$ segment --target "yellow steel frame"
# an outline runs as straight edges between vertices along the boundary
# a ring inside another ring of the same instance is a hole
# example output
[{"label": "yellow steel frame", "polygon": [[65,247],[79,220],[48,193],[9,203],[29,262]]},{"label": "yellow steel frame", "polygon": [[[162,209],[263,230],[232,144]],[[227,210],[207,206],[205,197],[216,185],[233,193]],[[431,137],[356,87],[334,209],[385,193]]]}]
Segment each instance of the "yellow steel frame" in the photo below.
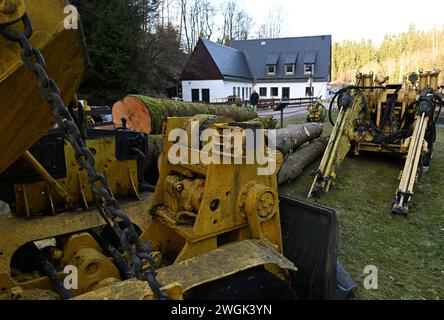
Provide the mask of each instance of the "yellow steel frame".
[{"label": "yellow steel frame", "polygon": [[[65,163],[67,171],[67,177],[60,179],[53,179],[29,153],[25,154],[26,159],[31,162],[34,168],[42,177],[44,181],[15,185],[16,211],[16,215],[31,217],[33,213],[49,212],[53,214],[64,210],[68,210],[81,207],[81,208],[88,209],[93,200],[91,192],[88,184],[88,176],[86,171],[81,170],[75,159],[74,152],[70,145],[65,145]],[[101,138],[87,139],[86,142],[89,149],[95,154],[96,170],[105,175],[109,183],[110,190],[115,197],[119,197],[132,196],[135,200],[139,199],[138,189],[137,168],[137,161],[133,160],[122,161],[117,159],[115,154],[116,146],[114,137],[103,137]]]},{"label": "yellow steel frame", "polygon": [[[49,130],[53,127],[53,117],[50,108],[46,102],[41,99],[37,88],[35,75],[26,68],[21,61],[19,44],[6,39],[0,35],[0,89],[2,120],[0,124],[0,149],[4,155],[0,159],[0,173],[7,169],[11,164],[19,158]],[[16,10],[8,14],[0,13],[0,24],[14,22],[13,28],[23,28],[20,22],[16,22],[23,14],[25,8],[33,24],[35,32],[29,41],[37,48],[41,49],[47,63],[46,67],[50,75],[59,84],[63,99],[66,105],[72,100],[84,75],[87,63],[81,30],[65,30],[64,25],[64,8],[66,4],[66,0],[26,0],[24,1],[15,1],[18,5]]]},{"label": "yellow steel frame", "polygon": [[[48,216],[30,219],[13,216],[4,216],[0,217],[0,228],[1,232],[0,241],[0,291],[8,296],[8,291],[16,287],[20,287],[30,289],[43,289],[54,290],[53,285],[48,277],[36,277],[19,282],[11,276],[11,260],[14,254],[19,248],[28,243],[78,233],[95,228],[103,226],[107,224],[96,210],[85,211],[64,213],[54,216]],[[146,194],[141,194],[141,201],[123,202],[122,208],[136,225],[142,230],[146,229],[150,223],[150,219],[149,215],[140,213],[148,212],[149,201],[153,195],[148,193]]]},{"label": "yellow steel frame", "polygon": [[[165,140],[159,181],[149,209],[153,219],[149,227],[142,235],[142,240],[152,240],[156,249],[162,254],[164,264],[177,264],[191,258],[209,253],[225,245],[251,239],[260,239],[267,242],[278,253],[282,253],[283,248],[282,244],[276,175],[264,176],[259,176],[257,172],[259,165],[247,165],[244,157],[242,164],[172,165],[168,159],[169,150],[174,143]],[[189,118],[169,118],[166,123],[165,135],[175,128],[184,128]],[[185,213],[193,218],[192,222],[188,224],[181,223],[179,218]],[[273,270],[273,272],[288,280],[288,274],[282,270]],[[199,151],[189,148],[190,154]],[[223,124],[214,126],[222,128]]]},{"label": "yellow steel frame", "polygon": [[[438,90],[438,78],[440,70],[425,72],[421,70],[419,74],[419,84],[406,85],[397,92],[398,96],[394,111],[396,118],[405,120],[398,122],[401,128],[411,124],[406,122],[407,116],[415,119],[413,125],[414,131],[412,136],[402,140],[398,143],[388,145],[389,148],[378,143],[373,142],[374,138],[373,133],[369,131],[357,133],[356,128],[360,125],[368,123],[369,119],[362,116],[364,106],[360,96],[355,93],[353,105],[349,108],[341,108],[326,150],[320,164],[317,174],[311,187],[308,196],[329,191],[336,179],[336,170],[351,150],[357,156],[363,151],[367,152],[388,153],[394,151],[406,158],[405,166],[400,176],[401,181],[397,193],[397,202],[394,206],[394,212],[408,213],[414,186],[418,176],[420,157],[428,152],[428,146],[425,140],[425,135],[429,122],[429,117],[425,115],[414,116],[416,111],[412,106],[417,99],[419,94],[426,86],[434,90]],[[396,90],[392,88],[382,89],[367,89],[374,86],[374,74],[357,74],[357,85],[362,87],[371,114],[375,119],[375,125],[379,128],[390,95],[394,94]],[[389,129],[385,128],[387,134]]]}]

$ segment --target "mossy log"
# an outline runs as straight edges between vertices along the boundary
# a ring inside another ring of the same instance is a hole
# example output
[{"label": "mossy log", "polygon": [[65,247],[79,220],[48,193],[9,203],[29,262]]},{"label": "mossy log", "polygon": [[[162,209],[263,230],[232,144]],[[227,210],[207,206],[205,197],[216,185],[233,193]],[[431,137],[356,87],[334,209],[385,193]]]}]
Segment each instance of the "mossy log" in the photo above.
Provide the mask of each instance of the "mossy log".
[{"label": "mossy log", "polygon": [[314,140],[318,138],[322,135],[323,129],[322,125],[315,123],[305,123],[303,124],[291,125],[281,129],[276,129],[276,143],[277,149],[285,155],[290,154],[302,145],[307,142]]},{"label": "mossy log", "polygon": [[148,135],[148,155],[145,162],[145,173],[144,175],[145,181],[155,186],[159,177],[160,159],[163,150],[164,140],[163,135]]},{"label": "mossy log", "polygon": [[122,127],[122,118],[126,118],[127,122],[127,127],[133,130],[150,134],[158,134],[162,133],[163,122],[169,117],[190,117],[199,114],[208,114],[217,115],[232,119],[237,122],[249,121],[258,117],[256,112],[249,108],[224,105],[216,106],[198,103],[189,103],[165,99],[157,99],[149,97],[137,95],[130,95],[113,105],[113,122],[116,127]]},{"label": "mossy log", "polygon": [[329,139],[327,138],[323,138],[314,141],[307,145],[302,147],[292,154],[286,158],[279,172],[278,177],[278,184],[280,185],[294,180],[301,176],[306,168],[307,167],[323,155],[327,146]]}]

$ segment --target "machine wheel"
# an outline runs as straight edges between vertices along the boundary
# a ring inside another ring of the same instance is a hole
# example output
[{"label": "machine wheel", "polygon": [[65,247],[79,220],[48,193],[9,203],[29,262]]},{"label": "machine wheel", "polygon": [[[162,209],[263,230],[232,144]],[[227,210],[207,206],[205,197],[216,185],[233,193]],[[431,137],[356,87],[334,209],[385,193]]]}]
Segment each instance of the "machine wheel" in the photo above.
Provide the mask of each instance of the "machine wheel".
[{"label": "machine wheel", "polygon": [[297,296],[294,290],[284,281],[264,269],[260,267],[241,272],[237,274],[206,284],[190,290],[185,295],[185,300],[296,300]]}]

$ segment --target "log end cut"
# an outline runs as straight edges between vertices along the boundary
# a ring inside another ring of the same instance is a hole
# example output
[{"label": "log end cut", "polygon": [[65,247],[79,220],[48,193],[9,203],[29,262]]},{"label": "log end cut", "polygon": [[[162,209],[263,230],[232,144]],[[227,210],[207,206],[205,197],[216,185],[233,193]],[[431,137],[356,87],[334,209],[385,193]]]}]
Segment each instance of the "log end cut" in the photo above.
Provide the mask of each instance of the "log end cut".
[{"label": "log end cut", "polygon": [[147,134],[152,134],[152,123],[150,114],[144,102],[138,98],[133,96],[128,96],[121,100],[115,103],[112,110],[114,128],[118,128],[123,126],[122,119],[125,118],[127,122],[127,127],[132,130],[139,132],[143,132]]}]

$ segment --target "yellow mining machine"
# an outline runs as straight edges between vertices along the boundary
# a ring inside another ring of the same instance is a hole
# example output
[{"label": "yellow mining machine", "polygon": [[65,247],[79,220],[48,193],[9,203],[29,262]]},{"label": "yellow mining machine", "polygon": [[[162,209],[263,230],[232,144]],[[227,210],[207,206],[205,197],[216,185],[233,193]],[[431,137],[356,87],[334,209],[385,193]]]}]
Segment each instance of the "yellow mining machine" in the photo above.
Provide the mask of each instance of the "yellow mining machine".
[{"label": "yellow mining machine", "polygon": [[307,122],[324,122],[325,120],[326,113],[326,109],[321,100],[322,96],[313,103],[311,101],[307,109],[308,112],[307,117]]},{"label": "yellow mining machine", "polygon": [[[420,174],[428,168],[433,155],[433,147],[436,137],[436,123],[444,103],[438,92],[438,86],[439,70],[427,71],[420,70],[419,73],[411,73],[405,77],[404,84],[386,84],[388,77],[375,77],[373,73],[365,74],[358,73],[356,79],[356,85],[343,88],[334,96],[329,109],[329,118],[334,128],[328,145],[309,193],[309,197],[320,195],[329,191],[336,181],[336,170],[350,151],[357,156],[364,153],[375,153],[394,154],[405,159],[405,165],[400,175],[400,184],[395,197],[392,212],[398,214],[407,215],[413,203],[414,186]],[[332,120],[332,108],[337,99],[339,114],[335,123]]]},{"label": "yellow mining machine", "polygon": [[[241,139],[241,148],[223,153],[225,158],[238,160],[228,164],[172,164],[168,156],[175,143],[165,141],[159,181],[154,193],[147,189],[143,179],[147,154],[147,135],[122,128],[112,130],[88,126],[75,95],[86,69],[88,61],[81,30],[64,28],[66,0],[0,0],[0,93],[2,117],[0,124],[0,200],[9,204],[10,214],[0,214],[0,299],[203,299],[306,298],[339,299],[350,297],[356,286],[337,260],[337,224],[335,211],[279,195],[277,191],[276,172],[268,175],[258,175],[260,164],[255,160],[251,165],[239,150],[252,149],[262,151],[268,161],[276,161],[272,151],[264,143],[251,146],[245,143],[245,131],[257,128],[255,124],[228,122],[222,125],[220,119],[199,116],[194,119],[172,118],[167,120],[164,127],[165,137],[178,128],[189,129],[191,120],[197,120],[200,130],[211,127],[222,136],[228,128],[236,129],[231,139]],[[197,154],[204,146],[191,144],[186,153]]]}]

